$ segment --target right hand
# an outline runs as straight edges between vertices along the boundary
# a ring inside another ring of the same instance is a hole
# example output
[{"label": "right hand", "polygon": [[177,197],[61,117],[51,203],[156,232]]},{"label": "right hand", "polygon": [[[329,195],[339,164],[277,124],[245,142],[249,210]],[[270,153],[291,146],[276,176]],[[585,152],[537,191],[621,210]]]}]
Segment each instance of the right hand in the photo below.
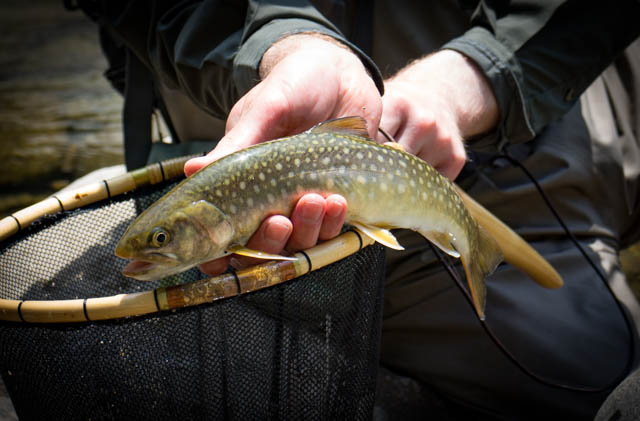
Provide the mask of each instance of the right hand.
[{"label": "right hand", "polygon": [[345,46],[337,45],[338,41],[328,41],[325,36],[306,34],[295,34],[279,40],[264,54],[260,68],[262,80],[233,106],[227,120],[226,133],[214,150],[206,156],[189,160],[184,167],[187,177],[202,167],[228,154],[261,142],[299,133],[325,120],[346,116],[356,115],[364,117],[367,122],[370,136],[375,139],[382,111],[382,100],[374,82],[358,57]]}]

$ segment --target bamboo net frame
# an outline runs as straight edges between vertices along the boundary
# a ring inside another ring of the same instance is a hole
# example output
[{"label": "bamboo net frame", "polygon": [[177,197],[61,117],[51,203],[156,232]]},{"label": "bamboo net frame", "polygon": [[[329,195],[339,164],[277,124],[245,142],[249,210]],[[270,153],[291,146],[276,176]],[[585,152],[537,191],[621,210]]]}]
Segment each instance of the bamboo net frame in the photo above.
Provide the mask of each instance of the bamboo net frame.
[{"label": "bamboo net frame", "polygon": [[[276,285],[321,268],[346,257],[373,243],[372,239],[352,229],[331,240],[294,255],[296,261],[270,261],[243,270],[170,287],[162,287],[147,291],[103,297],[65,300],[16,300],[0,298],[0,321],[35,323],[60,323],[83,322],[131,317],[208,303]],[[67,192],[52,196],[0,220],[0,241],[4,241],[44,216],[79,208],[132,191],[143,186],[152,185],[178,178],[183,174],[184,163],[193,156],[187,156],[164,161],[141,168],[116,177],[98,182]]]}]

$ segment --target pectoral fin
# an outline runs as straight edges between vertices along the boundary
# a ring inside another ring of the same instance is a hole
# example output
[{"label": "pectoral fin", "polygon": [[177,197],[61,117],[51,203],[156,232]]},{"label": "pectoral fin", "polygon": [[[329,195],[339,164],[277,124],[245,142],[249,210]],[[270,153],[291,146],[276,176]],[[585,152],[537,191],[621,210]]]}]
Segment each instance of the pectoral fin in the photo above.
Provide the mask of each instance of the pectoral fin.
[{"label": "pectoral fin", "polygon": [[348,222],[366,235],[371,238],[375,241],[387,247],[397,250],[404,250],[404,248],[400,245],[395,237],[389,230],[372,225],[358,222],[352,221]]},{"label": "pectoral fin", "polygon": [[227,252],[249,257],[268,260],[279,260],[296,261],[297,258],[268,253],[260,251],[250,249],[242,246],[237,245],[231,247],[227,249]]}]

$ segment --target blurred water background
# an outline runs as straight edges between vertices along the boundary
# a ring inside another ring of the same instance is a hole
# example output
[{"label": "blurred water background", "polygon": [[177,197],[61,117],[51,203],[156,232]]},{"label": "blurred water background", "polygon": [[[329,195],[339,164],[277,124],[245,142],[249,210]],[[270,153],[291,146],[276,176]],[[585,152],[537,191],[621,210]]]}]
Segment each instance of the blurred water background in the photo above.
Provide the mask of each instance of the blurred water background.
[{"label": "blurred water background", "polygon": [[96,168],[122,163],[121,116],[122,98],[110,86],[102,75],[107,65],[101,53],[95,25],[80,12],[69,12],[64,8],[61,0],[42,0],[30,1],[8,0],[0,3],[0,214],[5,215],[40,200],[80,176]]}]

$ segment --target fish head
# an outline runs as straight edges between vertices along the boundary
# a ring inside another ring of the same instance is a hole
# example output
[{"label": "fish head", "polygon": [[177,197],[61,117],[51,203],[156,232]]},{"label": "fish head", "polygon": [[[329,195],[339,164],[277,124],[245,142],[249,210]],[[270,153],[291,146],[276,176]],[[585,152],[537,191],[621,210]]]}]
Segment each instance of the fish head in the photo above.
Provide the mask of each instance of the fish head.
[{"label": "fish head", "polygon": [[184,271],[200,263],[222,256],[232,239],[234,231],[233,227],[226,215],[216,206],[204,199],[192,202],[187,201],[179,206],[170,201],[164,201],[145,210],[130,226],[124,234],[116,247],[115,254],[120,257],[133,260],[122,271],[123,275],[140,280],[154,280]]}]

